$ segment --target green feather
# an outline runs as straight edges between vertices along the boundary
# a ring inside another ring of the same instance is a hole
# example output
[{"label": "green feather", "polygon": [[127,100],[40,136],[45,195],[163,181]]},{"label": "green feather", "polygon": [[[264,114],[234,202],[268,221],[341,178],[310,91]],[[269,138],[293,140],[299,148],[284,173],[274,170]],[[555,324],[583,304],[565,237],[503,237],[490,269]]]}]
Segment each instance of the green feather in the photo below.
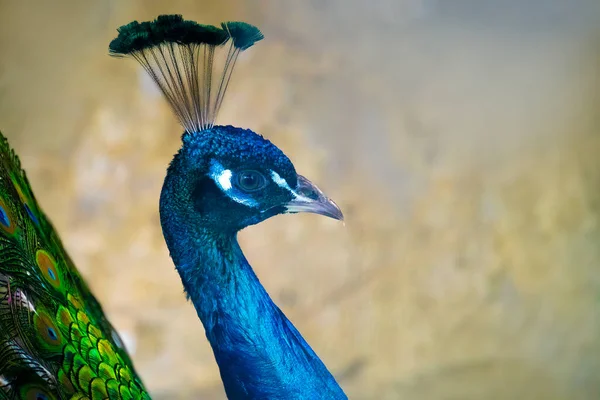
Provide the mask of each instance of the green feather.
[{"label": "green feather", "polygon": [[84,337],[80,340],[79,345],[79,353],[84,357],[87,359],[89,351],[92,349],[92,343],[89,337]]},{"label": "green feather", "polygon": [[38,205],[18,158],[0,132],[0,375],[3,379],[0,395],[0,399],[92,399],[105,398],[111,393],[108,389],[109,381],[124,386],[137,393],[136,399],[150,399],[136,373],[126,352],[113,338],[117,336],[104,314],[101,307],[69,257],[52,225]]},{"label": "green feather", "polygon": [[97,349],[98,348],[92,347],[94,348],[91,348],[87,355],[89,365],[95,370],[97,371],[99,370],[99,366],[102,361],[101,357]]},{"label": "green feather", "polygon": [[120,397],[119,389],[120,385],[118,381],[115,379],[110,379],[108,380],[107,381],[107,390],[109,398],[110,399],[119,399]]},{"label": "green feather", "polygon": [[92,381],[92,380],[96,378],[96,375],[89,366],[90,365],[85,365],[78,369],[76,373],[77,377],[77,384],[78,382],[80,388],[85,388],[89,387]]},{"label": "green feather", "polygon": [[99,377],[105,380],[105,381],[114,380],[116,379],[116,375],[114,369],[109,365],[103,362],[99,363],[98,368],[97,367]]},{"label": "green feather", "polygon": [[33,318],[33,324],[35,328],[34,336],[36,339],[37,348],[42,355],[50,356],[58,354],[62,354],[64,345],[66,344],[66,340],[63,336],[56,323],[49,314],[44,311],[41,307],[38,307]]},{"label": "green feather", "polygon": [[132,400],[133,398],[130,390],[127,386],[121,385],[119,388],[119,393],[122,399],[127,400]]},{"label": "green feather", "polygon": [[108,398],[108,392],[106,384],[104,380],[100,378],[95,378],[91,381],[90,386],[92,394],[92,400],[103,400],[107,398]]}]

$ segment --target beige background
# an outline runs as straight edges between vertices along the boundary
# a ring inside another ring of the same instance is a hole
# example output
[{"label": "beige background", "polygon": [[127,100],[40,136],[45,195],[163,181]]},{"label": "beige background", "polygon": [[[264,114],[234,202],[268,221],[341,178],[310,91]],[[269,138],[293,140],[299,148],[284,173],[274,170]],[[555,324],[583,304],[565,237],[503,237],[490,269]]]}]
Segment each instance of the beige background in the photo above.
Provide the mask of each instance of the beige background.
[{"label": "beige background", "polygon": [[254,129],[270,138],[291,157],[299,171],[318,183],[344,208],[347,225],[310,215],[278,217],[241,233],[242,245],[265,286],[334,373],[352,399],[596,399],[600,397],[600,193],[600,79],[600,3],[596,0],[475,1],[393,0],[132,1],[48,2],[0,0],[0,127],[21,156],[41,204],[54,221],[76,263],[131,348],[139,372],[156,399],[224,399],[215,362],[191,304],[187,303],[163,241],[158,220],[158,197],[167,164],[178,147],[181,129],[164,102],[134,62],[108,58],[106,48],[118,25],[174,11],[204,23],[243,19],[261,26],[267,38],[241,58],[218,121]]}]

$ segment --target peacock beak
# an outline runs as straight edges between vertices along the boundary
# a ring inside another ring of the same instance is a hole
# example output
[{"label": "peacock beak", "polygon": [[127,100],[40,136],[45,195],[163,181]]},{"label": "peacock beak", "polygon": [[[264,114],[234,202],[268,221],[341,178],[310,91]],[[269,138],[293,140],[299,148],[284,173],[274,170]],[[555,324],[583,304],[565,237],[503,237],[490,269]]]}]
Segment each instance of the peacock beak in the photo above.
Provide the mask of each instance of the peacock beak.
[{"label": "peacock beak", "polygon": [[343,221],[344,217],[342,212],[336,203],[325,195],[320,189],[306,178],[298,174],[298,184],[296,189],[292,191],[294,198],[285,205],[286,213],[295,213],[304,212],[313,213],[329,217],[338,220]]}]

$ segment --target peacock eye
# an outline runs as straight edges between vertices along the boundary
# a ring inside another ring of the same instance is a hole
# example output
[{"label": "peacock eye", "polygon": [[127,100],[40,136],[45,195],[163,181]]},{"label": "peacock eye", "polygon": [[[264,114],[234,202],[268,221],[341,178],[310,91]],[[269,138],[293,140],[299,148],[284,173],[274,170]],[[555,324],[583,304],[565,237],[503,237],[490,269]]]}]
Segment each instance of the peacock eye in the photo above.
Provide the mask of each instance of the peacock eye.
[{"label": "peacock eye", "polygon": [[246,192],[254,192],[263,189],[267,185],[267,181],[265,177],[260,172],[253,170],[246,170],[236,174],[235,184],[238,188]]}]

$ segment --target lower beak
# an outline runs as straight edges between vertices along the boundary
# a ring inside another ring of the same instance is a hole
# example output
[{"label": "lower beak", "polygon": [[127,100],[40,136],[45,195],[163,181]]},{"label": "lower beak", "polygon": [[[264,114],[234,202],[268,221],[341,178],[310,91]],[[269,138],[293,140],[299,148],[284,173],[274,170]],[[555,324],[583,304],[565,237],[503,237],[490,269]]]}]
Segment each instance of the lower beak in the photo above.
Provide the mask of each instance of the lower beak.
[{"label": "lower beak", "polygon": [[344,217],[342,212],[335,202],[327,197],[320,189],[306,178],[298,174],[298,186],[293,192],[295,198],[284,205],[287,213],[295,213],[304,212],[313,213],[333,218],[334,219],[343,221]]}]

